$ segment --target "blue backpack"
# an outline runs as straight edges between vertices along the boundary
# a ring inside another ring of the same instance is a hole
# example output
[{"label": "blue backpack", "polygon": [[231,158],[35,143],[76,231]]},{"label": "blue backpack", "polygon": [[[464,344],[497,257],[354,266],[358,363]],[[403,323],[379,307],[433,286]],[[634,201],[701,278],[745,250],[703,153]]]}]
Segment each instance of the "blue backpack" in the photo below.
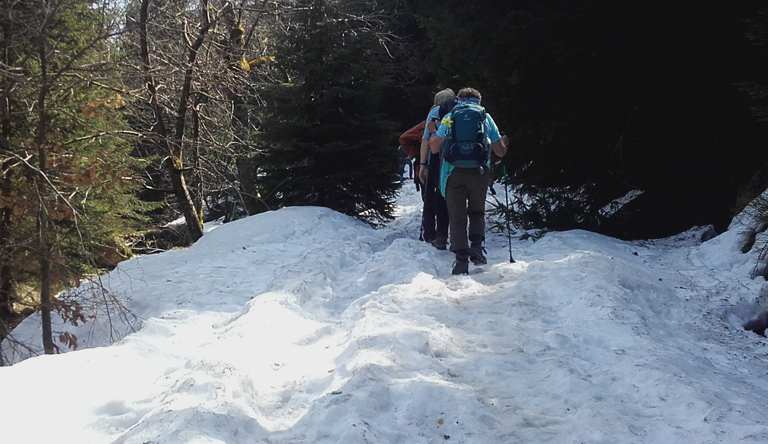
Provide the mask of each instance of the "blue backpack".
[{"label": "blue backpack", "polygon": [[452,109],[450,127],[441,147],[441,155],[443,159],[458,168],[473,168],[482,166],[487,164],[490,154],[490,147],[487,142],[486,131],[486,114],[484,108],[478,103],[471,101],[461,101]]}]

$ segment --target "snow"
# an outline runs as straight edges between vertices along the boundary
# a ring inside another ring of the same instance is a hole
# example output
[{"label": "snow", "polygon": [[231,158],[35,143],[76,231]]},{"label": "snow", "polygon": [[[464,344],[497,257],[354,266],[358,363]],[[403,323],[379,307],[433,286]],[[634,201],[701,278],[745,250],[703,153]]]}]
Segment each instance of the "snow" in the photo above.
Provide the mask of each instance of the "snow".
[{"label": "snow", "polygon": [[[421,198],[408,182],[399,196],[398,219],[378,230],[322,207],[288,208],[216,226],[191,248],[129,259],[101,280],[130,311],[106,316],[106,303],[85,307],[100,316],[76,327],[59,322],[53,330],[77,335],[79,350],[50,356],[14,355],[15,365],[0,368],[0,413],[3,443],[219,444],[260,443],[715,443],[768,442],[768,349],[766,339],[741,328],[767,306],[764,278],[753,278],[758,252],[740,253],[745,227],[737,219],[728,231],[702,244],[703,227],[666,239],[628,243],[583,231],[549,233],[539,239],[512,237],[512,264],[506,235],[488,233],[488,265],[470,268],[469,276],[451,276],[452,255],[417,240]],[[32,316],[13,332],[16,339],[40,343],[40,320]],[[13,354],[8,340],[2,351]]]}]

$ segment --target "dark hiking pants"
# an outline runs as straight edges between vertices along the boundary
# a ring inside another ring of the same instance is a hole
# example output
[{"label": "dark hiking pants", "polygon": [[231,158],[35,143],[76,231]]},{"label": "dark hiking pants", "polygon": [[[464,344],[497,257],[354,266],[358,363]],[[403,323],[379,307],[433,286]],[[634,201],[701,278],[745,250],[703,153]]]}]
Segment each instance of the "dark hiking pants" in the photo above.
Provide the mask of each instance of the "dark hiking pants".
[{"label": "dark hiking pants", "polygon": [[425,241],[430,242],[439,237],[447,239],[448,235],[449,221],[449,217],[446,202],[439,190],[440,168],[440,162],[439,155],[432,154],[430,160],[428,179],[425,188],[423,212],[423,236]]},{"label": "dark hiking pants", "polygon": [[448,178],[446,186],[446,200],[450,223],[450,251],[455,252],[470,249],[469,241],[480,242],[484,241],[485,225],[485,205],[490,173],[479,168],[455,168]]}]

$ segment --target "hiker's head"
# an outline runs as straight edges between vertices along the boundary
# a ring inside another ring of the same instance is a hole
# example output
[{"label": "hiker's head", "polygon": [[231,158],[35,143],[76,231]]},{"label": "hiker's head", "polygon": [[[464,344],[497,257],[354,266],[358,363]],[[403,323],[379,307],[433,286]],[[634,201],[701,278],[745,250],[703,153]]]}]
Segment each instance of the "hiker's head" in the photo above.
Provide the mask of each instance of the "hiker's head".
[{"label": "hiker's head", "polygon": [[482,97],[479,91],[473,88],[469,87],[466,87],[461,89],[458,93],[457,97],[460,99],[465,98],[474,98],[481,101]]},{"label": "hiker's head", "polygon": [[456,95],[452,89],[448,88],[440,91],[435,95],[434,100],[434,105],[438,106],[447,100],[455,99]]}]

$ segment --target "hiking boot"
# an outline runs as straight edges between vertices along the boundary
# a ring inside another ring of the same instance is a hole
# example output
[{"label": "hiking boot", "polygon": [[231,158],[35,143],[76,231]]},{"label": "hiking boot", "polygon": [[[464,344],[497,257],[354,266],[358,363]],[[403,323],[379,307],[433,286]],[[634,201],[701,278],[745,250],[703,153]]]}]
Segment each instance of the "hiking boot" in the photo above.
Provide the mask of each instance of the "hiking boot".
[{"label": "hiking boot", "polygon": [[461,252],[456,252],[456,257],[455,261],[453,265],[452,273],[453,275],[464,274],[469,274],[469,265],[468,267],[469,258],[468,254],[464,251]]},{"label": "hiking boot", "polygon": [[470,248],[470,259],[474,265],[482,265],[487,264],[487,259],[484,255],[485,252],[487,252],[482,245],[478,244],[479,245],[472,245]]},{"label": "hiking boot", "polygon": [[441,250],[446,250],[447,248],[447,238],[439,236],[434,240],[435,241],[430,242],[436,249]]}]

